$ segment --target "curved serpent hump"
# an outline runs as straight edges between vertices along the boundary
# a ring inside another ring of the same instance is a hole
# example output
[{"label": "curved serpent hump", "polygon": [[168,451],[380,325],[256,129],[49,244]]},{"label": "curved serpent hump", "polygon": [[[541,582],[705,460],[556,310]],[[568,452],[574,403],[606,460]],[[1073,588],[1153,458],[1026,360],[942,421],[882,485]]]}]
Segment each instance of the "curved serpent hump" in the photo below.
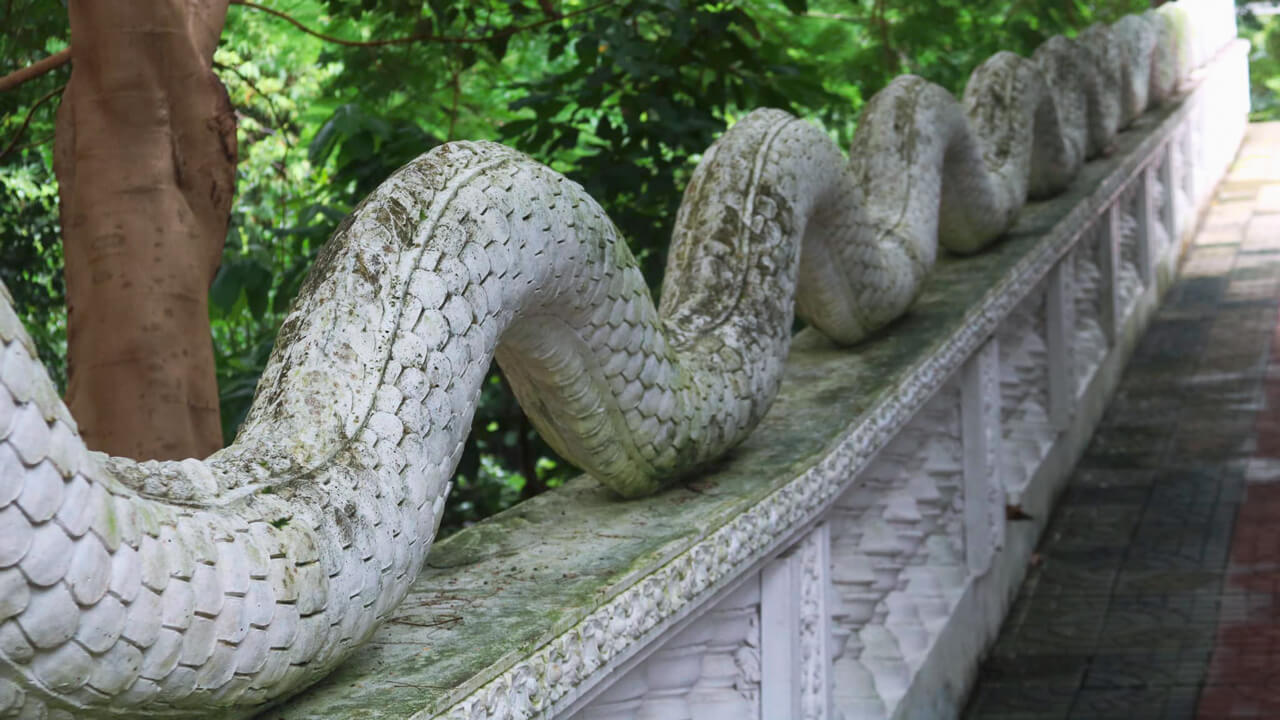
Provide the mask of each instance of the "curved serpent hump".
[{"label": "curved serpent hump", "polygon": [[1162,19],[1173,42],[1174,72],[1178,79],[1187,77],[1197,64],[1196,49],[1194,41],[1195,29],[1192,25],[1192,15],[1186,6],[1190,3],[1184,2],[1164,4],[1152,11]]},{"label": "curved serpent hump", "polygon": [[1117,48],[1120,52],[1122,65],[1126,71],[1121,74],[1121,108],[1120,127],[1126,127],[1139,117],[1148,106],[1152,81],[1151,74],[1152,62],[1158,37],[1156,30],[1143,15],[1129,15],[1118,21],[1113,27]]},{"label": "curved serpent hump", "polygon": [[1153,8],[1143,13],[1154,33],[1155,43],[1152,55],[1150,80],[1148,94],[1148,103],[1152,105],[1161,104],[1169,100],[1174,93],[1179,78],[1177,64],[1177,40],[1174,26],[1166,15]]},{"label": "curved serpent hump", "polygon": [[[941,246],[960,253],[979,251],[1010,226],[1028,196],[1050,195],[1068,184],[1086,157],[1106,149],[1120,124],[1176,90],[1175,61],[1185,71],[1215,48],[1189,39],[1199,3],[1089,30],[1077,41],[1053,37],[1029,60],[1001,52],[976,69],[961,101],[919,77],[899,77],[867,104],[848,161],[822,130],[775,109],[752,112],[712,145],[694,173],[678,215],[661,305],[655,307],[629,250],[602,209],[576,184],[519,153],[494,143],[451,142],[396,171],[344,221],[321,253],[284,325],[236,443],[204,460],[139,463],[87,451],[0,285],[0,716],[27,718],[246,716],[320,678],[363,642],[401,601],[431,546],[489,363],[496,357],[540,432],[558,451],[625,497],[652,492],[740,443],[762,417],[778,390],[796,311],[837,342],[857,342],[908,310]],[[1226,39],[1230,17],[1205,24]]]},{"label": "curved serpent hump", "polygon": [[1089,122],[1090,84],[1095,82],[1089,57],[1073,40],[1059,35],[1050,38],[1039,46],[1032,55],[1032,60],[1039,68],[1053,98],[1065,153],[1062,159],[1063,171],[1074,177],[1086,159],[1089,149]]},{"label": "curved serpent hump", "polygon": [[1090,59],[1092,72],[1086,76],[1086,93],[1088,97],[1088,146],[1087,157],[1096,157],[1106,152],[1121,126],[1121,55],[1109,26],[1099,23],[1090,26],[1077,37],[1077,47]]}]

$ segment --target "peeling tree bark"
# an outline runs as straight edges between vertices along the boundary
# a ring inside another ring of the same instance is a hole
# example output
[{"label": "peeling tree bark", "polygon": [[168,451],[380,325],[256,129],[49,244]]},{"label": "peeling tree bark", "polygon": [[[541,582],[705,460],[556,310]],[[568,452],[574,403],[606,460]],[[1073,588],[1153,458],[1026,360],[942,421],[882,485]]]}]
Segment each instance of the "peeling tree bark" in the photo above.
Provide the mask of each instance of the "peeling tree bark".
[{"label": "peeling tree bark", "polygon": [[59,181],[68,306],[68,403],[90,448],[139,459],[203,457],[221,446],[218,398],[207,308],[209,287],[219,265],[233,197],[237,149],[235,117],[224,87],[211,70],[212,56],[225,20],[228,0],[150,0],[142,4],[71,0],[69,8],[73,70],[58,113],[55,143],[55,171]]}]

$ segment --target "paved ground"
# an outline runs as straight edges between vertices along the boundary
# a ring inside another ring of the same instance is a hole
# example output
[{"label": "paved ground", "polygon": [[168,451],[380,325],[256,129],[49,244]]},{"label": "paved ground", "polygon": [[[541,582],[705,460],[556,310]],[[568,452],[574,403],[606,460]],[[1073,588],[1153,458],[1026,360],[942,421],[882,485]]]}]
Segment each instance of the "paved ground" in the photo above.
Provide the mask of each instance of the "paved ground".
[{"label": "paved ground", "polygon": [[966,718],[990,720],[1021,718],[1280,718],[1280,322],[1280,123],[1252,125],[1240,156],[1187,256],[1179,278],[1139,346],[1113,402],[1052,517],[1037,556],[970,699]]}]

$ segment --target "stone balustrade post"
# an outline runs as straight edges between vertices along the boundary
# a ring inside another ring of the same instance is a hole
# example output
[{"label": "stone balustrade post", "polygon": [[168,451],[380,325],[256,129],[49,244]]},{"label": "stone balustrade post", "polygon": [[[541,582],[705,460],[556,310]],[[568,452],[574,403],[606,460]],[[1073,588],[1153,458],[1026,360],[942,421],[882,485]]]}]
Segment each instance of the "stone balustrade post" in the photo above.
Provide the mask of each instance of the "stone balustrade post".
[{"label": "stone balustrade post", "polygon": [[1100,322],[1109,348],[1115,345],[1124,314],[1120,289],[1121,277],[1120,235],[1119,210],[1118,204],[1113,204],[1106,209],[1098,221],[1096,236],[1098,258],[1101,277],[1099,289],[1101,313]]},{"label": "stone balustrade post", "polygon": [[979,576],[985,574],[990,567],[995,554],[1003,546],[1005,517],[1004,508],[1004,491],[1000,476],[1002,438],[999,357],[998,342],[991,336],[962,368],[962,433],[964,453],[964,489],[963,496],[966,558],[970,572]]},{"label": "stone balustrade post", "polygon": [[1164,193],[1164,201],[1161,213],[1167,236],[1172,244],[1179,245],[1181,241],[1180,224],[1180,198],[1175,180],[1179,173],[1175,167],[1177,163],[1177,154],[1175,150],[1176,134],[1173,138],[1166,142],[1163,150],[1157,153],[1161,158],[1159,177],[1159,181]]},{"label": "stone balustrade post", "polygon": [[828,523],[820,523],[802,540],[763,569],[761,581],[761,718],[794,718],[808,720],[826,720],[831,717],[830,698],[831,637],[828,601],[830,594],[830,532]]}]

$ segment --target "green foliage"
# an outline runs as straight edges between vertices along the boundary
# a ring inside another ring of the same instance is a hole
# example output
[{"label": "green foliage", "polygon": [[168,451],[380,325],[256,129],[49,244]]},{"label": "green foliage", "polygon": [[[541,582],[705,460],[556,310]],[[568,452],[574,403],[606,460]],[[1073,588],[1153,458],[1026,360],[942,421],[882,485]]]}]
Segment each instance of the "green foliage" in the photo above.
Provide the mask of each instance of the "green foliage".
[{"label": "green foliage", "polygon": [[57,190],[45,163],[36,151],[28,150],[15,162],[6,166],[0,174],[0,243],[0,278],[13,296],[17,311],[23,319],[41,357],[53,360],[46,365],[54,382],[60,389],[66,385],[65,364],[58,361],[65,356],[65,289],[62,272],[62,257],[57,220]]},{"label": "green foliage", "polygon": [[1250,68],[1251,109],[1250,117],[1251,121],[1271,121],[1280,120],[1280,14],[1261,16],[1246,8],[1241,12],[1238,23],[1241,36],[1251,42],[1251,51],[1249,60]]},{"label": "green foliage", "polygon": [[[270,7],[343,44],[319,39],[268,13],[232,5],[214,65],[240,115],[238,191],[221,268],[210,291],[210,312],[226,437],[230,442],[247,409],[274,337],[316,251],[343,215],[394,169],[441,142],[459,138],[499,140],[514,145],[576,179],[600,201],[625,235],[656,291],[681,190],[701,153],[728,124],[757,106],[775,106],[818,120],[846,146],[863,103],[899,73],[913,72],[959,92],[973,66],[1002,48],[1027,54],[1045,38],[1145,8],[1147,0],[939,0],[925,4],[899,0],[596,0],[281,0]],[[51,367],[61,366],[64,313],[49,144],[1,158],[0,271]],[[575,472],[536,436],[496,366],[485,383],[444,522],[447,532],[563,481]],[[62,48],[66,15],[57,0],[14,0],[11,28],[0,40],[0,67],[5,73]],[[27,108],[66,80],[66,68],[0,97],[0,139],[13,135]],[[26,136],[38,140],[52,134],[52,101],[39,109]]]},{"label": "green foliage", "polygon": [[[858,107],[898,75],[911,72],[960,94],[972,69],[1001,49],[1028,55],[1043,41],[1056,34],[1072,35],[1095,22],[1111,22],[1128,13],[1144,11],[1149,0],[1051,1],[1039,0],[935,0],[931,2],[906,2],[899,0],[825,0],[810,4],[808,12],[791,16],[775,11],[760,17],[771,33],[790,39],[790,56],[819,58],[825,88],[846,98]],[[822,115],[830,128],[833,118]]]},{"label": "green foliage", "polygon": [[504,140],[552,164],[576,180],[607,209],[631,246],[653,288],[658,286],[665,263],[665,252],[683,187],[695,161],[736,114],[761,106],[779,107],[807,115],[818,109],[843,105],[839,98],[821,88],[822,66],[803,57],[789,58],[784,37],[762,32],[754,17],[739,6],[682,3],[659,0],[627,3],[615,12],[591,14],[547,33],[546,58],[549,65],[568,58],[563,68],[552,68],[542,77],[519,84],[526,94],[510,106],[522,116],[499,129]]},{"label": "green foliage", "polygon": [[[46,359],[50,374],[59,388],[65,386],[65,302],[56,186],[52,171],[52,141],[57,93],[70,74],[65,66],[0,95],[0,278],[11,293],[41,357]],[[4,75],[65,48],[66,18],[57,0],[15,0],[0,8],[0,27],[7,28],[0,36],[0,75]]]}]

